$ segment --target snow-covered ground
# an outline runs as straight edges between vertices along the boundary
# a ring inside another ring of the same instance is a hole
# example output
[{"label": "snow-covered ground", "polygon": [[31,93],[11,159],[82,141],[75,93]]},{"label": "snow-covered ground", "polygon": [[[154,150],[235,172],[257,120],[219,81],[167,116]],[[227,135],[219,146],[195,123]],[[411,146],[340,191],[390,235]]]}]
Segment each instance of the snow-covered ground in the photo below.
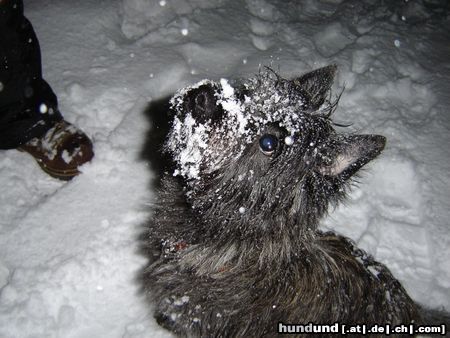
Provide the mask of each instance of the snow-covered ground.
[{"label": "snow-covered ground", "polygon": [[346,131],[383,134],[388,138],[388,145],[381,157],[367,167],[346,204],[331,213],[324,225],[348,236],[389,267],[415,300],[433,308],[444,307],[450,312],[450,115],[450,25],[448,1],[428,0],[391,1],[373,0],[209,0],[82,0],[25,0],[25,13],[33,24],[41,43],[45,77],[57,93],[65,118],[81,127],[94,140],[96,157],[82,168],[84,174],[67,183],[50,178],[39,168],[31,157],[13,150],[0,153],[0,337],[171,337],[155,323],[136,280],[137,272],[146,261],[138,252],[138,236],[143,222],[150,217],[149,204],[152,200],[151,170],[140,154],[150,126],[144,112],[150,101],[159,99],[186,85],[204,78],[214,79],[244,77],[257,73],[260,65],[271,65],[287,78],[333,62],[340,66],[334,92],[345,89],[334,117],[336,122],[353,124]]}]

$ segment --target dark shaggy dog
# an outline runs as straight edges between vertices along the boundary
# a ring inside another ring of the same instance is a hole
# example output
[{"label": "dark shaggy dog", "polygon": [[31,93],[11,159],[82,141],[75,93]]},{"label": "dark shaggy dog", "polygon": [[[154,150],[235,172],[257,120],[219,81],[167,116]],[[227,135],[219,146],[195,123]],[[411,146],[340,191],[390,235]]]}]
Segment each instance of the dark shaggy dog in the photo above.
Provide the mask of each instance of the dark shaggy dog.
[{"label": "dark shaggy dog", "polygon": [[385,144],[385,138],[378,135],[339,134],[334,129],[330,117],[336,103],[327,100],[337,67],[327,66],[291,80],[283,79],[270,70],[244,82],[231,86],[225,79],[219,82],[203,81],[194,86],[179,91],[171,101],[173,120],[163,149],[174,165],[162,177],[154,218],[149,227],[146,240],[150,262],[144,273],[145,287],[155,305],[155,317],[161,325],[181,336],[198,337],[277,337],[278,322],[295,324],[320,323],[408,324],[420,320],[417,308],[400,284],[385,267],[360,250],[348,239],[333,233],[322,233],[316,228],[331,205],[335,205],[344,198],[352,177],[359,169],[380,154]]}]

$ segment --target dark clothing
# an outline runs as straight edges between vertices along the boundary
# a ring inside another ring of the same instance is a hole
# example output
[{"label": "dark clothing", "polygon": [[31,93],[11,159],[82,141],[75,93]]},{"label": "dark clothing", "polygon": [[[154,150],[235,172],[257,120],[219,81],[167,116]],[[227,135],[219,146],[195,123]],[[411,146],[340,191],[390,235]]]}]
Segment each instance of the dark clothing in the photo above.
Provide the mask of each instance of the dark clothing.
[{"label": "dark clothing", "polygon": [[58,121],[62,119],[57,107],[57,98],[49,85],[42,77],[41,57],[39,43],[31,24],[23,15],[23,5],[22,0],[0,0],[0,149],[8,149],[15,148],[35,137],[40,137]]}]

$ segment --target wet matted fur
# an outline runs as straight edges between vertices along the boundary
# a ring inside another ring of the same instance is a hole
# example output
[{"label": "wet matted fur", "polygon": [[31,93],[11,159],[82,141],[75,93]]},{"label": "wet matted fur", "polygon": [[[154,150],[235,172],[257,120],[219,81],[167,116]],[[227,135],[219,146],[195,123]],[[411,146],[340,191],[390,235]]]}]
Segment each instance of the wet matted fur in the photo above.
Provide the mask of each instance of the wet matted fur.
[{"label": "wet matted fur", "polygon": [[145,238],[149,262],[143,274],[144,286],[153,304],[158,323],[181,336],[198,337],[277,337],[278,323],[306,324],[311,322],[321,324],[406,324],[420,321],[417,307],[387,268],[356,247],[351,240],[330,232],[324,233],[318,230],[318,224],[329,208],[344,199],[354,174],[383,150],[386,138],[378,135],[338,134],[330,117],[338,101],[331,101],[329,94],[336,70],[336,66],[328,66],[288,81],[269,69],[252,78],[231,84],[225,80],[217,82],[206,80],[180,91],[172,98],[170,111],[172,118],[163,150],[170,162],[162,176],[153,217],[148,227]]}]

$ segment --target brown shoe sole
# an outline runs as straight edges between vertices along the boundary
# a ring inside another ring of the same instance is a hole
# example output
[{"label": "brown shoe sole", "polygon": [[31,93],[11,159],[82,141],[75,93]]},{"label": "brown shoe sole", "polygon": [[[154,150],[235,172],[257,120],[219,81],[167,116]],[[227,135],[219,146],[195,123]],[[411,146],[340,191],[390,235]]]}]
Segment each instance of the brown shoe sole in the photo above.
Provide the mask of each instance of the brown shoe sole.
[{"label": "brown shoe sole", "polygon": [[60,170],[53,168],[48,167],[41,159],[35,157],[27,151],[21,147],[20,146],[17,150],[28,153],[35,158],[36,161],[44,172],[53,177],[61,180],[68,181],[79,174],[81,173],[76,169],[62,170]]}]

